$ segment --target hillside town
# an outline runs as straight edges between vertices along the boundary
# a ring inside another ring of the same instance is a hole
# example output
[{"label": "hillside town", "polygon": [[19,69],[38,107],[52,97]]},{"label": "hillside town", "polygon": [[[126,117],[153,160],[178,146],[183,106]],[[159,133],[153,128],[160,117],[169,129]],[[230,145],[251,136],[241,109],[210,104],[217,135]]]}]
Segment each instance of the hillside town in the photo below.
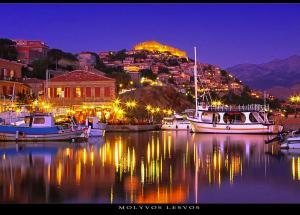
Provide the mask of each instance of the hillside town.
[{"label": "hillside town", "polygon": [[8,204],[69,205],[89,204],[114,208],[112,212],[163,211],[197,211],[204,208],[206,204],[252,204],[288,204],[300,203],[300,41],[299,33],[300,19],[300,5],[292,4],[167,4],[88,3],[74,4],[16,4],[6,3],[1,5],[0,52],[0,205]]},{"label": "hillside town", "polygon": [[[113,103],[120,95],[132,91],[137,91],[144,87],[151,86],[147,89],[166,86],[174,88],[178,92],[184,95],[191,103],[191,109],[194,98],[194,80],[193,76],[194,60],[188,57],[186,52],[154,41],[149,41],[137,44],[130,50],[89,52],[85,51],[75,54],[67,53],[61,50],[50,48],[44,41],[22,40],[8,40],[2,39],[5,48],[5,41],[16,52],[13,58],[7,54],[0,58],[1,78],[1,109],[18,109],[22,105],[30,105],[34,103],[41,108],[47,109],[59,114],[64,114],[68,112],[78,113],[83,118],[82,114],[87,106],[92,108],[97,113],[111,112]],[[236,98],[230,100],[230,97],[248,97],[253,100],[262,100],[265,94],[261,91],[252,90],[231,74],[217,66],[204,63],[198,63],[198,75],[200,82],[198,90],[200,94],[209,92],[214,100],[228,103],[235,102]],[[274,100],[271,95],[267,95],[267,99]],[[11,100],[15,101],[11,108]],[[171,104],[165,104],[166,108]]]}]

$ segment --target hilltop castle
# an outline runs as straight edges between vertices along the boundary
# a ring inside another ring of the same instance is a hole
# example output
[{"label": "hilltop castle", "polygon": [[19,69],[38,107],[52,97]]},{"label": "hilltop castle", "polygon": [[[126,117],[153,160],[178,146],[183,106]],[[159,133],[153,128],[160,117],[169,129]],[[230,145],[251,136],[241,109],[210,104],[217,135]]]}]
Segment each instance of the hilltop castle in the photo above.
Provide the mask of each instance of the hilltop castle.
[{"label": "hilltop castle", "polygon": [[173,55],[180,57],[188,58],[186,52],[183,51],[166,45],[161,44],[155,41],[145,41],[147,42],[140,43],[134,46],[133,49],[136,50],[141,50],[154,51],[165,52],[169,52]]}]

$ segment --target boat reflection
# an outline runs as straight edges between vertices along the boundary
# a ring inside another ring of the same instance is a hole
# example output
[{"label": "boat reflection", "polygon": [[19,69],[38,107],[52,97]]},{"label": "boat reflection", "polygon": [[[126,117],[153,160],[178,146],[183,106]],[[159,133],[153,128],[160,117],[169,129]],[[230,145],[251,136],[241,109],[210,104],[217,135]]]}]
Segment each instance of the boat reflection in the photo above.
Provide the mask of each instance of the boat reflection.
[{"label": "boat reflection", "polygon": [[[274,162],[271,155],[278,155],[280,151],[275,145],[267,145],[263,142],[270,137],[264,135],[214,134],[191,134],[184,131],[162,131],[125,134],[121,133],[107,133],[105,137],[88,143],[67,143],[25,144],[21,150],[16,148],[16,144],[0,144],[0,202],[42,203],[47,202],[112,203],[203,203],[202,191],[206,189],[222,191],[222,187],[233,186],[241,180],[265,177],[270,173]],[[293,180],[300,180],[300,157],[292,157],[291,162],[292,176]]]}]

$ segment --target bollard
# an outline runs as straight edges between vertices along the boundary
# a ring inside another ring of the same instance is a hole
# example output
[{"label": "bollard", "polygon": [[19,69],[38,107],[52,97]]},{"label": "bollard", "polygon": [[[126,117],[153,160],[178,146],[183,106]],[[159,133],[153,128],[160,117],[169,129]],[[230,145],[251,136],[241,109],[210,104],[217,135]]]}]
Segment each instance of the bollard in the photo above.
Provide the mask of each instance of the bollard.
[{"label": "bollard", "polygon": [[19,131],[17,129],[15,136],[16,142],[18,140],[19,136]]}]

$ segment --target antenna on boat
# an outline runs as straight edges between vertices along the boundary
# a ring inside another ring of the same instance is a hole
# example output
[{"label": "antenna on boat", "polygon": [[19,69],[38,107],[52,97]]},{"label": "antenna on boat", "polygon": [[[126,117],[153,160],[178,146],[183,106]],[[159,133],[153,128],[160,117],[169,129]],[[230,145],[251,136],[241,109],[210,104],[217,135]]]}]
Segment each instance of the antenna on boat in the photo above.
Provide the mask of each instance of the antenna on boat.
[{"label": "antenna on boat", "polygon": [[197,86],[197,62],[196,58],[197,60],[196,55],[196,47],[194,47],[194,52],[195,56],[194,63],[195,61],[194,68],[194,75],[195,91],[195,106],[196,110],[195,112],[195,116],[197,116],[198,104],[198,100],[197,89],[198,91]]},{"label": "antenna on boat", "polygon": [[12,99],[11,102],[13,106],[15,94],[15,83],[14,83],[12,95]]}]

